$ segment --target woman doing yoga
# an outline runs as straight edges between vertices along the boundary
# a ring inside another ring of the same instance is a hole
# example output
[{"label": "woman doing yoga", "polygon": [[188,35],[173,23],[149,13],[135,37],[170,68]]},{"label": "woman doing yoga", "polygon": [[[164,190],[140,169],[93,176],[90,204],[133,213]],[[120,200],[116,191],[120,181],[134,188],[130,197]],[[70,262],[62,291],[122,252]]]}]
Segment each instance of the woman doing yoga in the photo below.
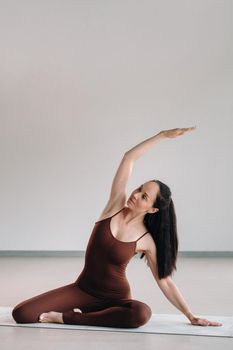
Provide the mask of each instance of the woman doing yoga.
[{"label": "woman doing yoga", "polygon": [[132,192],[127,200],[126,187],[133,168],[134,162],[155,144],[163,139],[177,137],[197,127],[179,128],[162,131],[137,145],[124,154],[113,180],[109,199],[98,221],[96,221],[89,239],[85,255],[85,263],[82,271],[75,282],[46,292],[24,301],[15,306],[12,312],[12,316],[17,323],[24,323],[49,322],[82,325],[129,328],[139,327],[147,323],[151,317],[152,312],[149,306],[141,301],[132,298],[130,286],[126,277],[125,272],[128,263],[135,254],[141,253],[140,259],[145,256],[147,264],[150,269],[157,284],[171,303],[184,313],[193,325],[208,326],[206,325],[218,326],[222,324],[193,316],[177,287],[170,277],[176,267],[178,244],[176,225],[176,215],[169,187],[159,180],[151,180],[144,183]]}]

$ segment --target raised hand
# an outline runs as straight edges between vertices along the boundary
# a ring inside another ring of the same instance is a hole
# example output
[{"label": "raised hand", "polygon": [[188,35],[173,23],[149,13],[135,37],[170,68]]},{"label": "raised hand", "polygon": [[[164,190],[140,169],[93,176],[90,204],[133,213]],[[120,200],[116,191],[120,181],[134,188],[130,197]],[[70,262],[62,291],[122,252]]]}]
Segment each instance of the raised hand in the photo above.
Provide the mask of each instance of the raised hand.
[{"label": "raised hand", "polygon": [[186,128],[178,128],[166,130],[164,130],[160,132],[164,137],[173,138],[177,137],[178,136],[182,135],[187,132],[190,131],[195,130],[196,128],[196,126],[192,127]]},{"label": "raised hand", "polygon": [[193,317],[190,322],[191,322],[192,325],[207,326],[222,326],[222,323],[212,321],[202,318],[197,317]]}]

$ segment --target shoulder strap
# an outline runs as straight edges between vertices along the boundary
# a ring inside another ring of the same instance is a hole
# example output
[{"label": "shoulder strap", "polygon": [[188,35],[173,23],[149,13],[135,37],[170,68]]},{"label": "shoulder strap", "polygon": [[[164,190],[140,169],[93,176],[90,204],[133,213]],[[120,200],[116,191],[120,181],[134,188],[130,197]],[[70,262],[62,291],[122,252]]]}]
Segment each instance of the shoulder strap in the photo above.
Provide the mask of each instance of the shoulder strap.
[{"label": "shoulder strap", "polygon": [[147,233],[150,231],[146,231],[143,235],[136,240],[136,242],[140,239]]},{"label": "shoulder strap", "polygon": [[123,206],[123,208],[118,211],[118,212],[111,216],[112,217],[116,215],[122,210],[125,208]]},{"label": "shoulder strap", "polygon": [[122,210],[124,209],[124,207],[116,213],[111,216],[101,220],[94,222],[97,223],[98,223],[111,218],[117,214]]}]

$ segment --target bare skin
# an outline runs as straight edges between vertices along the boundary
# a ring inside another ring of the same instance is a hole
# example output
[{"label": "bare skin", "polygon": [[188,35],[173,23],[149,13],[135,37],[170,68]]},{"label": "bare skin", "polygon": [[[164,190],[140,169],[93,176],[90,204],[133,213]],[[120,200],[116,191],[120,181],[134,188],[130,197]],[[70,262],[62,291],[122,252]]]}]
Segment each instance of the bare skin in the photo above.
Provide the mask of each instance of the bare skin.
[{"label": "bare skin", "polygon": [[62,313],[54,312],[55,311],[51,311],[47,313],[43,313],[40,315],[39,322],[44,323],[65,323],[63,322]]},{"label": "bare skin", "polygon": [[[64,323],[62,315],[63,314],[58,312],[52,311],[51,311],[47,313],[42,313],[39,318],[39,322],[44,323]],[[78,312],[82,313],[82,311],[80,309],[76,308],[72,310],[76,311],[74,312]]]}]

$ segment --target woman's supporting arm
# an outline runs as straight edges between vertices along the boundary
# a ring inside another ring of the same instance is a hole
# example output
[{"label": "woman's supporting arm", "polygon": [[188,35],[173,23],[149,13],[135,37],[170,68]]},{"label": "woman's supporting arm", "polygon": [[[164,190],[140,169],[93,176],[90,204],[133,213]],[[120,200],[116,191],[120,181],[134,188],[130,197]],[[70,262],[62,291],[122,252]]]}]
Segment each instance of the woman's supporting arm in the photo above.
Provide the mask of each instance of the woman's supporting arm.
[{"label": "woman's supporting arm", "polygon": [[192,325],[205,326],[222,326],[222,323],[194,316],[190,310],[179,290],[175,283],[173,281],[170,276],[169,276],[164,279],[162,279],[158,281],[157,282],[160,288],[169,301],[187,317],[190,321]]},{"label": "woman's supporting arm", "polygon": [[194,317],[194,316],[190,310],[179,290],[175,283],[173,281],[170,277],[167,277],[167,278],[159,280],[157,282],[159,286],[163,293],[170,302],[178,309],[179,309],[191,322]]}]

